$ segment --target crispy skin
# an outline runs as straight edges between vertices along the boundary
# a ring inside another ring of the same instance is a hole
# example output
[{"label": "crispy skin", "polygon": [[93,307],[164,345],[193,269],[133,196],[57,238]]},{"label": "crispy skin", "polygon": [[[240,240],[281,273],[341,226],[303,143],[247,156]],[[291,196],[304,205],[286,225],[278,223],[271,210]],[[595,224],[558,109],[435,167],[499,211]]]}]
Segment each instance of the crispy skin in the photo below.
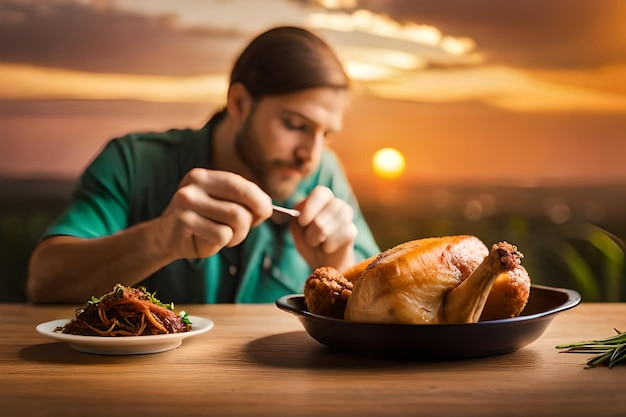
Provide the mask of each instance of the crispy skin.
[{"label": "crispy skin", "polygon": [[313,271],[305,283],[304,290],[304,298],[307,309],[312,313],[330,317],[343,319],[347,301],[352,292],[353,284],[338,271],[331,267],[320,267]]},{"label": "crispy skin", "polygon": [[503,319],[515,317],[519,316],[525,307],[529,298],[530,293],[531,281],[527,271],[523,266],[519,265],[513,269],[501,273],[494,282],[482,313],[480,317],[480,321]]},{"label": "crispy skin", "polygon": [[[489,252],[485,244],[474,236],[461,235],[419,239],[403,243],[381,253],[366,269],[355,283],[353,292],[347,304],[345,315],[346,320],[361,322],[417,324],[446,323],[470,320],[476,305],[482,309],[486,295],[482,296],[483,292],[488,292],[490,286],[489,277],[495,278],[495,271],[500,268],[499,257],[496,253],[480,268]],[[479,277],[471,278],[476,271],[484,271]],[[448,301],[450,297],[452,305]]]},{"label": "crispy skin", "polygon": [[349,282],[355,283],[360,276],[370,263],[376,259],[377,254],[358,263],[343,271],[342,270],[342,274]]},{"label": "crispy skin", "polygon": [[[337,318],[345,318],[349,315],[346,309],[354,290],[361,285],[360,280],[370,270],[390,260],[404,258],[402,262],[418,262],[420,273],[411,279],[420,280],[420,286],[426,286],[420,297],[424,299],[429,297],[442,301],[450,296],[450,293],[474,273],[482,262],[483,275],[495,277],[491,286],[487,285],[484,291],[466,290],[466,298],[460,297],[458,302],[453,306],[449,303],[449,310],[460,311],[472,303],[467,300],[479,300],[485,309],[477,308],[472,315],[472,322],[478,320],[482,321],[508,318],[520,315],[527,303],[530,291],[530,278],[527,272],[519,263],[522,256],[515,247],[503,241],[493,246],[491,258],[486,256],[489,252],[482,242],[473,236],[454,236],[450,237],[423,239],[405,243],[355,265],[341,273],[333,268],[325,267],[316,269],[305,284],[305,302],[309,311],[322,315]],[[405,268],[398,268],[386,274],[386,279],[378,281],[386,287],[394,281],[410,279]],[[400,290],[400,298],[391,303],[391,311],[399,309],[405,294]],[[389,297],[396,297],[398,291],[382,291]],[[427,253],[438,247],[440,252],[436,252],[434,258]],[[385,314],[379,312],[375,314],[377,321]],[[432,312],[439,309],[434,305],[427,309]],[[443,317],[442,322],[450,321],[449,317]],[[438,322],[438,320],[427,320],[427,322]]]}]

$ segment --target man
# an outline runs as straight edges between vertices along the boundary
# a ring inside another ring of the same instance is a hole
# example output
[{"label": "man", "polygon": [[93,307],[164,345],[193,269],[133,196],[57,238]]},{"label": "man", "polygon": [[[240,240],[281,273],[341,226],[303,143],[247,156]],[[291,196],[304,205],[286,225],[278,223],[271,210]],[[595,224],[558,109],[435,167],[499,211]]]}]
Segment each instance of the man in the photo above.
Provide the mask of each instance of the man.
[{"label": "man", "polygon": [[[133,134],[110,141],[83,174],[68,211],[50,227],[31,255],[27,291],[32,302],[81,302],[109,291],[116,283],[145,286],[164,300],[180,303],[272,302],[284,294],[303,292],[303,283],[315,267],[332,266],[341,270],[379,251],[338,161],[325,146],[326,135],[340,130],[348,96],[348,78],[334,53],[320,38],[302,28],[280,27],[265,32],[252,41],[237,60],[232,71],[226,104],[201,130],[172,130],[162,133]],[[286,222],[272,211],[272,202],[301,210],[301,216]]]}]

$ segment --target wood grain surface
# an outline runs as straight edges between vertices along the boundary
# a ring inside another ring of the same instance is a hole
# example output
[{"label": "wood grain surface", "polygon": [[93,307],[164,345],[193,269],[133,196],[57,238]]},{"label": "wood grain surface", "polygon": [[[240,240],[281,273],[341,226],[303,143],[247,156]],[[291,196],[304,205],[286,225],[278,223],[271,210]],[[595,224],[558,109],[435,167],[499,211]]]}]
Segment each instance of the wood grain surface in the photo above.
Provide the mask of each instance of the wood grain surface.
[{"label": "wood grain surface", "polygon": [[387,416],[626,416],[626,364],[610,369],[604,367],[584,369],[588,355],[561,353],[554,347],[558,344],[605,337],[613,334],[614,328],[626,329],[626,303],[583,303],[573,309],[560,313],[538,340],[514,353],[478,359],[429,362],[396,360],[392,358],[368,358],[333,352],[311,338],[303,329],[296,317],[271,305],[198,305],[176,306],[192,315],[210,318],[216,323],[211,331],[185,340],[179,348],[162,353],[130,356],[108,356],[79,353],[63,343],[38,334],[34,329],[37,324],[56,319],[73,318],[75,306],[35,306],[27,304],[0,304],[0,413],[4,416],[126,416],[131,415],[170,416]]}]

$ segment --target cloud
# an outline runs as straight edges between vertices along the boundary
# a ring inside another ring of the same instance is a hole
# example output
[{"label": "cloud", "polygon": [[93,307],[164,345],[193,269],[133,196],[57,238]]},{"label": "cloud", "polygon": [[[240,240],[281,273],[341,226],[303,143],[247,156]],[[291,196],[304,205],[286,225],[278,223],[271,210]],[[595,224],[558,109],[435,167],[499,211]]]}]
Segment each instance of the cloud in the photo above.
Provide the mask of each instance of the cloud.
[{"label": "cloud", "polygon": [[347,32],[355,32],[366,33],[387,39],[394,39],[433,47],[454,55],[465,55],[474,47],[474,43],[471,39],[446,36],[436,27],[412,22],[402,24],[385,16],[373,13],[367,10],[359,9],[352,13],[331,13],[327,12],[321,13],[314,13],[309,16],[308,20],[312,27]]},{"label": "cloud", "polygon": [[439,1],[423,0],[359,0],[358,6],[376,13],[385,14],[401,22],[412,21],[435,26],[451,36],[465,36],[474,40],[481,51],[487,56],[489,64],[507,65],[531,68],[588,68],[626,63],[626,25],[626,3],[622,0],[506,0],[443,0]]},{"label": "cloud", "polygon": [[293,24],[300,25],[304,23],[304,17],[310,10],[322,10],[321,6],[304,1],[281,0],[158,0],[115,0],[114,5],[117,10],[126,12],[137,13],[147,16],[159,17],[165,15],[175,15],[177,24],[182,27],[209,27],[224,30],[230,30],[235,29],[243,33],[255,34],[271,26],[283,24]]},{"label": "cloud", "polygon": [[179,103],[217,102],[224,98],[226,77],[236,55],[261,27],[283,24],[300,24],[315,29],[334,47],[352,77],[361,82],[366,93],[391,99],[430,103],[477,101],[512,111],[625,112],[624,78],[626,62],[620,65],[616,48],[623,43],[626,30],[622,28],[620,10],[626,9],[626,2],[607,0],[501,1],[497,0],[385,1],[363,0],[359,2],[329,0],[312,2],[292,0],[243,1],[141,0],[94,1],[48,0],[32,1],[4,0],[0,13],[0,98],[20,100],[34,98],[124,99]]},{"label": "cloud", "polygon": [[470,69],[442,71],[427,70],[417,74],[406,74],[392,82],[383,82],[372,84],[366,88],[373,95],[390,99],[429,103],[464,102],[482,102],[498,108],[519,112],[554,112],[626,113],[626,95],[567,85],[542,80],[531,72],[516,70],[509,67],[488,67],[482,66]]},{"label": "cloud", "polygon": [[68,1],[52,1],[24,2],[16,0],[4,0],[0,12],[0,62],[8,62],[70,69],[93,72],[182,76],[228,71],[233,58],[243,46],[247,35],[234,29],[187,28],[178,26],[175,16],[163,15],[156,17],[120,11],[114,8],[103,8],[93,7],[86,3],[76,3]]},{"label": "cloud", "polygon": [[[401,24],[385,16],[360,9],[351,13],[337,12],[311,13],[307,19],[307,24],[313,29],[324,32],[326,38],[335,48],[338,54],[350,68],[372,68],[381,76],[393,73],[394,67],[406,70],[418,70],[429,66],[446,67],[474,65],[482,60],[481,55],[473,51],[474,43],[471,39],[464,37],[453,37],[445,34],[435,27],[413,23]],[[351,75],[361,78],[361,71],[357,71]],[[366,79],[372,77],[365,75]]]},{"label": "cloud", "polygon": [[172,103],[211,103],[217,105],[222,104],[226,95],[228,83],[227,77],[223,75],[209,75],[182,77],[115,74],[99,74],[70,70],[0,64],[0,97],[5,99],[61,99],[120,100],[125,99]]},{"label": "cloud", "polygon": [[[494,107],[516,112],[575,112],[598,113],[626,113],[626,95],[591,88],[562,85],[551,80],[556,74],[537,73],[516,70],[508,67],[479,67],[444,71],[424,70],[418,72],[404,71],[399,67],[394,73],[390,66],[368,67],[361,62],[361,66],[347,67],[361,77],[359,90],[373,96],[394,100],[428,103],[481,102]],[[186,77],[104,74],[57,69],[53,70],[26,66],[0,64],[0,98],[19,100],[33,99],[135,100],[169,103],[203,103],[222,106],[227,88],[227,79],[225,75],[190,76]]]},{"label": "cloud", "polygon": [[286,0],[245,2],[241,0],[219,1],[153,0],[149,2],[133,0],[119,0],[115,2],[48,0],[25,2],[17,0],[6,0],[0,11],[0,62],[70,69],[88,72],[186,76],[228,71],[236,55],[250,38],[265,28],[281,24],[292,24],[310,27],[325,35],[338,51],[372,48],[389,49],[414,55],[421,61],[430,65],[451,65],[476,61],[477,56],[470,53],[474,45],[470,38],[448,36],[435,27],[413,23],[399,24],[389,18],[360,9],[352,13],[332,12],[311,4]]}]

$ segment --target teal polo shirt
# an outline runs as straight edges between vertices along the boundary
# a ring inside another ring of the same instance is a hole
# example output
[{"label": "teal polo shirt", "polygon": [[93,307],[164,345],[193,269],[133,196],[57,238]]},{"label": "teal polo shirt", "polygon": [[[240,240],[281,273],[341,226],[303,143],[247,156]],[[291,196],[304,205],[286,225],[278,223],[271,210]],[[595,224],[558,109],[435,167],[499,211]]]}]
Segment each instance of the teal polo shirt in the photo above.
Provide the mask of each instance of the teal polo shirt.
[{"label": "teal polo shirt", "polygon": [[[194,167],[210,168],[212,129],[220,115],[218,114],[200,130],[173,129],[166,132],[133,134],[114,139],[105,146],[81,176],[69,207],[49,228],[43,236],[66,235],[88,238],[109,235],[134,225],[157,217],[165,210],[184,175]],[[187,303],[270,303],[285,294],[302,293],[304,283],[312,271],[297,251],[287,225],[278,225],[268,220],[251,230],[246,239],[236,247],[223,249],[209,258],[176,260],[139,283],[166,302]],[[355,242],[357,262],[378,253],[379,249],[363,216],[340,163],[331,151],[324,150],[319,168],[300,183],[295,193],[285,204],[291,206],[308,195],[315,186],[323,185],[331,189],[335,195],[350,204],[354,210],[358,235]]]}]

